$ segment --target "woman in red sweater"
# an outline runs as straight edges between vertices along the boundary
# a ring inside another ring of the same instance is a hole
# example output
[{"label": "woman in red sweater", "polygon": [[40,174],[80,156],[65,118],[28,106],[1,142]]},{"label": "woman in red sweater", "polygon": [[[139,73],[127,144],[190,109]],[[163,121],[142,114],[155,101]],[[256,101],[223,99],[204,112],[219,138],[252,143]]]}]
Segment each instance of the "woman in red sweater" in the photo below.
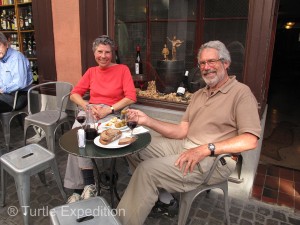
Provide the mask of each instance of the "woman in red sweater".
[{"label": "woman in red sweater", "polygon": [[[94,40],[92,49],[98,66],[89,68],[72,91],[70,98],[73,102],[84,109],[86,109],[87,104],[102,104],[105,106],[95,108],[94,111],[99,119],[106,117],[106,116],[122,109],[127,106],[136,102],[136,92],[131,74],[129,68],[125,65],[112,63],[114,44],[112,39],[106,35],[102,35]],[[96,195],[96,190],[93,172],[93,165],[90,159],[69,155],[67,165],[64,181],[64,186],[70,189],[74,189],[74,193],[69,197],[68,202],[69,203],[88,198]],[[83,99],[83,95],[88,91],[90,91],[90,97],[89,101]],[[79,126],[79,123],[75,121],[73,128]]]}]

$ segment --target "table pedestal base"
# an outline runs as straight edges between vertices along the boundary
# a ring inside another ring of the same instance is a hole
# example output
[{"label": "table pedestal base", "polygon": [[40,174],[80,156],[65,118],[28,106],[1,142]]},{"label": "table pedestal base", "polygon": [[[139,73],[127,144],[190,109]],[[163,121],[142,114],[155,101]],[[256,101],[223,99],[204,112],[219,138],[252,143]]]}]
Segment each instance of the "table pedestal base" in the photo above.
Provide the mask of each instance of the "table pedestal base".
[{"label": "table pedestal base", "polygon": [[[114,208],[114,195],[120,202],[120,198],[119,195],[117,191],[117,186],[118,174],[116,170],[116,158],[112,158],[111,160],[111,164],[109,173],[108,175],[105,171],[100,174],[97,164],[95,161],[95,159],[92,159],[93,164],[96,169],[96,173],[97,181],[96,183],[98,195],[100,195],[101,191],[100,181],[102,180],[101,177],[106,177],[106,179],[108,182],[109,189],[110,191],[111,203],[111,207]],[[105,184],[106,186],[106,183]]]}]

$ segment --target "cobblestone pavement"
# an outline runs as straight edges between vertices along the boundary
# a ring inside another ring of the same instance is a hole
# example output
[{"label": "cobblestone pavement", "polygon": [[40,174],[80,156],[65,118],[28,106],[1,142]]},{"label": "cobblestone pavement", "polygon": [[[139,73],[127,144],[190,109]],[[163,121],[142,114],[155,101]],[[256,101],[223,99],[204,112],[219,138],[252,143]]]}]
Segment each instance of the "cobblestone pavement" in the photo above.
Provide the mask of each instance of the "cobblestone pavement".
[{"label": "cobblestone pavement", "polygon": [[[300,225],[300,214],[294,213],[291,209],[267,204],[252,199],[240,200],[245,198],[230,197],[230,216],[231,224],[248,225],[285,225],[287,224]],[[46,171],[47,186],[43,185],[37,176],[31,176],[30,216],[30,225],[46,225],[51,224],[47,212],[52,208],[64,204],[64,202],[57,187],[56,183],[50,170]],[[216,191],[212,191],[208,194],[204,193],[197,197],[192,206],[187,224],[192,225],[218,225],[225,224],[223,195]],[[8,175],[7,184],[6,206],[0,208],[0,225],[18,225],[23,224],[22,216],[19,205],[14,181],[12,177]],[[122,195],[130,179],[127,168],[126,162],[122,159],[117,159],[117,168],[119,176],[118,185],[119,194]],[[17,122],[13,122],[11,134],[11,144],[13,150],[22,146],[23,134],[22,128]],[[161,216],[157,218],[148,217],[145,223],[147,225],[164,225],[168,224],[173,225],[177,224],[178,215],[173,218],[165,216]],[[67,155],[57,144],[56,153],[56,158],[62,178],[64,175],[66,165]],[[2,129],[0,130],[0,148],[2,151],[5,147]],[[110,200],[108,191],[103,190],[101,194],[109,203]],[[39,144],[46,146],[44,138]],[[71,194],[71,190],[66,190],[67,195]],[[177,193],[175,196],[178,197]]]}]

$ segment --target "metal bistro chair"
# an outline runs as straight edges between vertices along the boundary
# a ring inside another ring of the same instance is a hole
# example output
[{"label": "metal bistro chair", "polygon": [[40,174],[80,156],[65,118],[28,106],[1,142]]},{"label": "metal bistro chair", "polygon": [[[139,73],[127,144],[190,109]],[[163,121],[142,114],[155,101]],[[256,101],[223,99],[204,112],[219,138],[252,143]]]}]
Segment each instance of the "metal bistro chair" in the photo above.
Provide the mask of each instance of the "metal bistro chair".
[{"label": "metal bistro chair", "polygon": [[[29,115],[25,118],[24,129],[24,142],[26,146],[27,130],[30,126],[37,127],[41,128],[45,133],[48,149],[54,153],[55,151],[55,136],[57,128],[67,122],[69,128],[71,127],[69,122],[67,113],[65,111],[73,85],[67,82],[55,81],[57,82],[49,82],[37,85],[33,87],[28,90],[28,111]],[[44,90],[50,91],[54,91],[54,97],[55,109],[51,109],[50,105],[51,102],[50,95],[43,95]]]},{"label": "metal bistro chair", "polygon": [[[10,148],[10,131],[11,121],[17,116],[23,114],[28,115],[28,113],[27,106],[24,107],[20,109],[16,109],[17,105],[17,102],[18,98],[23,91],[19,90],[21,91],[16,91],[14,94],[14,102],[12,111],[0,113],[0,121],[2,125],[4,135],[6,146],[7,152],[9,152]],[[2,155],[1,151],[0,153],[0,157]]]},{"label": "metal bistro chair", "polygon": [[225,180],[216,184],[208,184],[209,181],[212,175],[216,168],[217,164],[221,158],[229,156],[229,157],[232,155],[228,154],[221,154],[216,158],[208,175],[202,184],[197,188],[191,191],[187,192],[180,193],[179,215],[178,220],[178,225],[185,225],[188,217],[191,206],[195,198],[200,194],[205,191],[209,191],[209,190],[217,188],[222,189],[224,195],[225,213],[227,225],[231,224],[230,223],[229,211],[228,194],[228,179]]},{"label": "metal bistro chair", "polygon": [[116,211],[112,211],[110,207],[106,201],[103,197],[98,196],[76,202],[60,206],[51,209],[49,214],[52,225],[77,225],[75,224],[82,225],[121,225],[121,224],[115,215]]},{"label": "metal bistro chair", "polygon": [[0,157],[1,167],[1,191],[2,189],[1,198],[1,205],[4,206],[5,204],[6,188],[5,170],[9,174],[14,177],[15,182],[17,191],[18,198],[21,208],[23,216],[24,224],[29,225],[29,217],[30,213],[29,209],[30,203],[30,177],[48,168],[51,168],[53,173],[59,189],[65,201],[67,200],[66,197],[57,165],[54,154],[45,148],[38,144],[31,144],[5,154]]}]

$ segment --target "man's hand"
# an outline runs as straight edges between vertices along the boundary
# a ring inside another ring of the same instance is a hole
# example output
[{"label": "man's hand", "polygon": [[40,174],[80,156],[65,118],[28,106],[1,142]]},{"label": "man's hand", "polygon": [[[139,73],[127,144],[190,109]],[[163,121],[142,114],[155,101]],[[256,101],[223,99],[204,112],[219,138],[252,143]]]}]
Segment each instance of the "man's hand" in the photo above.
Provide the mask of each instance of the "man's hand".
[{"label": "man's hand", "polygon": [[137,116],[138,120],[137,119],[138,124],[143,125],[144,125],[149,118],[146,114],[139,110],[132,109],[128,109],[127,111],[127,115],[129,120]]},{"label": "man's hand", "polygon": [[175,166],[179,167],[180,170],[183,170],[183,175],[185,176],[188,172],[192,172],[194,169],[197,163],[204,159],[207,155],[205,155],[205,151],[201,151],[201,147],[195,147],[197,148],[192,148],[187,150],[182,153],[176,161],[175,164]]}]

